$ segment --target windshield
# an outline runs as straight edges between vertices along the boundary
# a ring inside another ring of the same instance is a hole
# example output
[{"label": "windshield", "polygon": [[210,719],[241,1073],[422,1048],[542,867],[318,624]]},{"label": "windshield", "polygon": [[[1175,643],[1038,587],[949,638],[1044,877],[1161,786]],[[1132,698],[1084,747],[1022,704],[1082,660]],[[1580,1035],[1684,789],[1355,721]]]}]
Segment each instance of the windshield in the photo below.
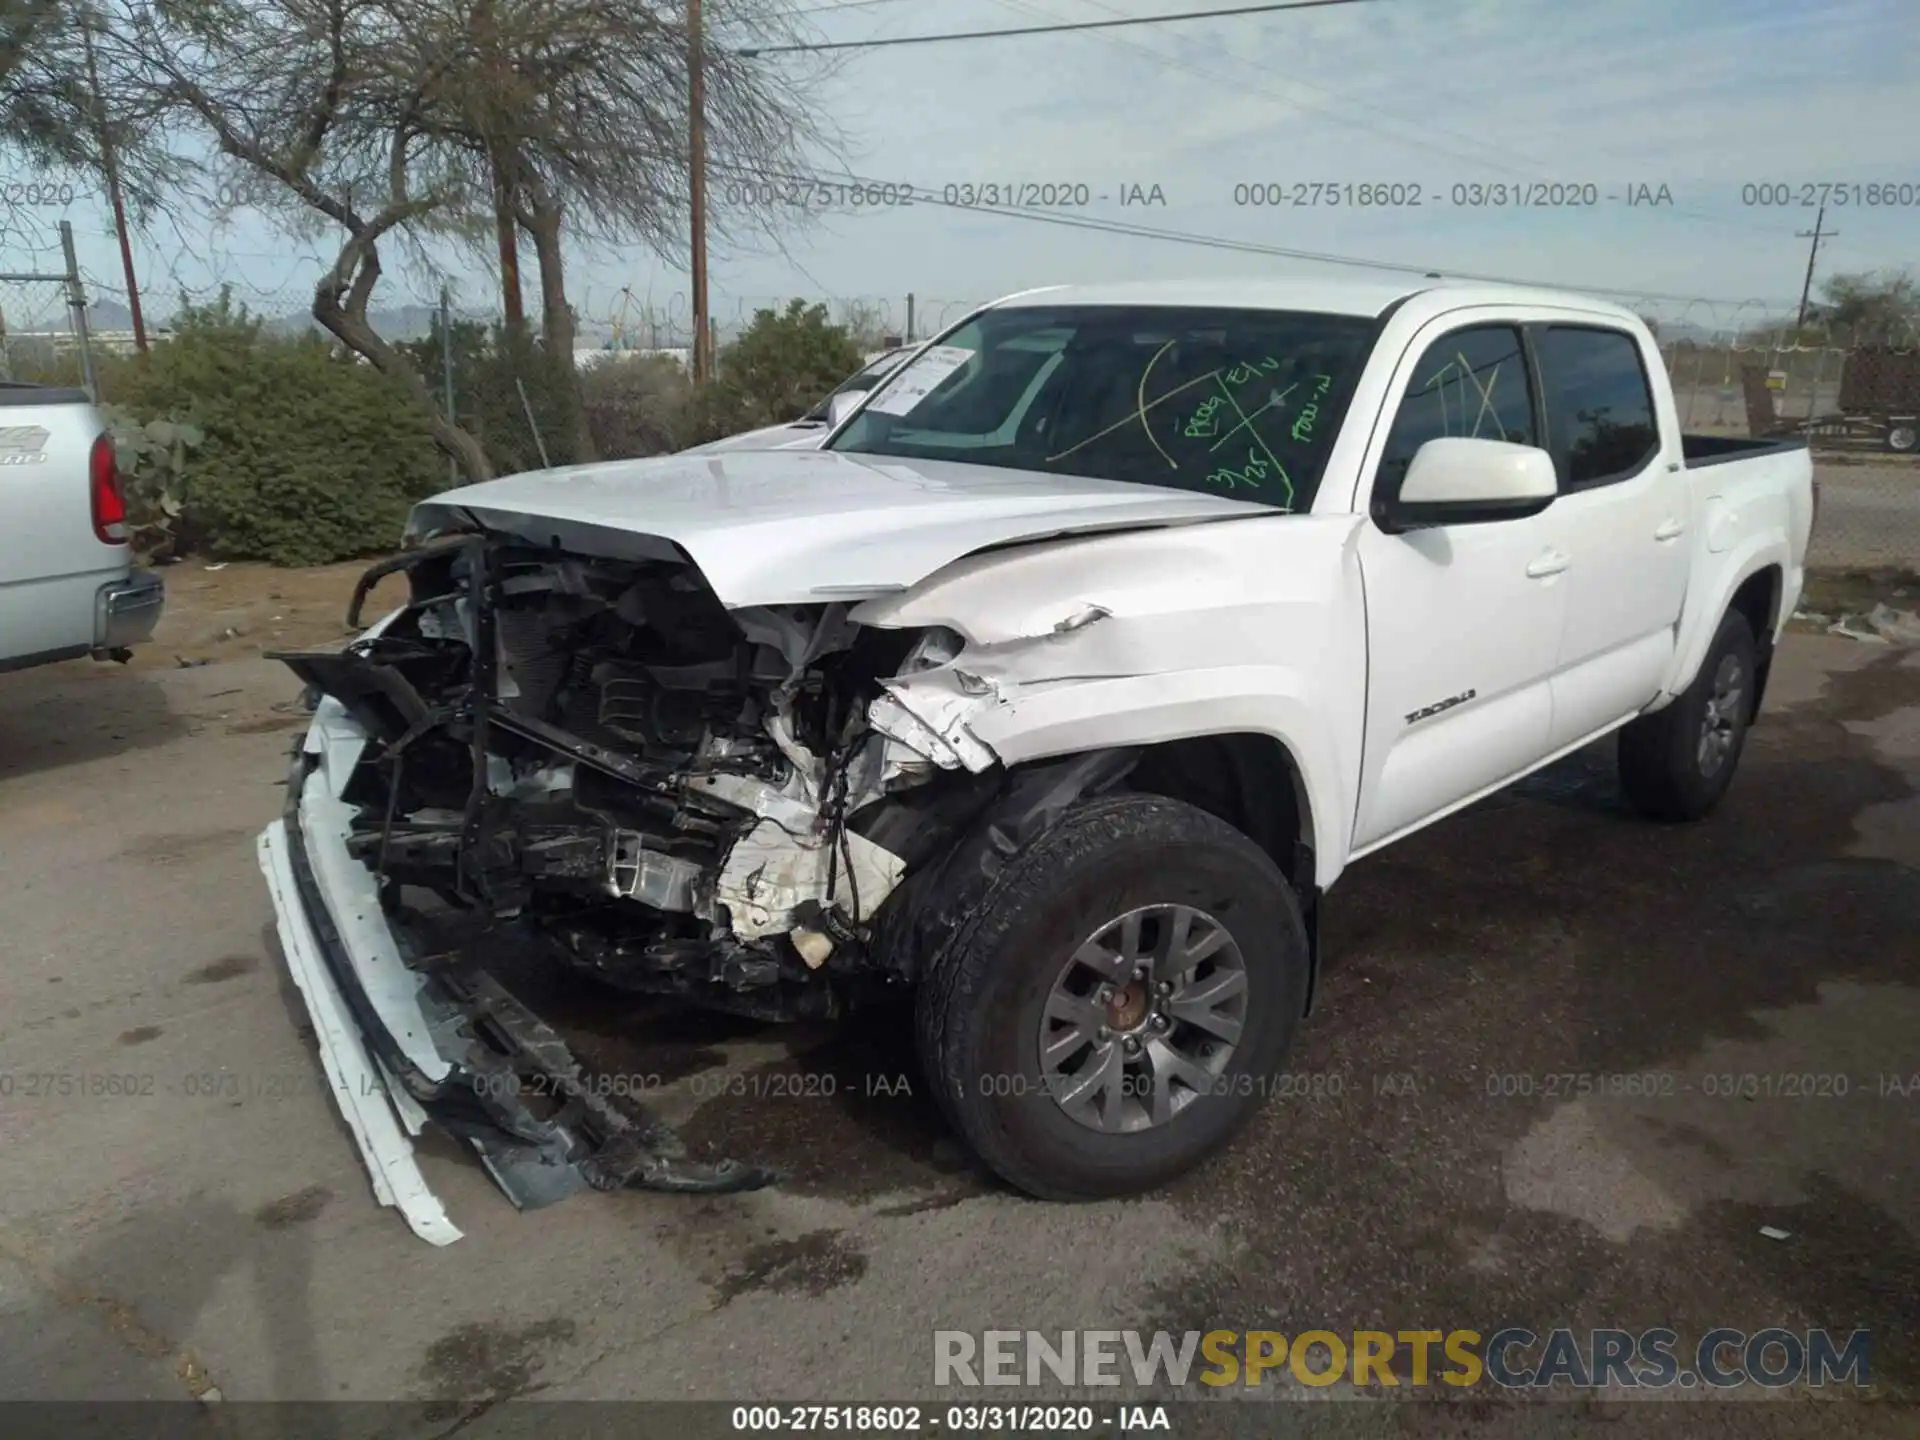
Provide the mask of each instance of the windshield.
[{"label": "windshield", "polygon": [[986,311],[923,352],[888,381],[830,445],[835,451],[910,458],[957,460],[1021,470],[1092,477],[1212,493],[1225,493],[1292,512],[1307,509],[1370,343],[1374,322],[1367,318],[1295,312],[1144,307],[1022,307]]},{"label": "windshield", "polygon": [[829,404],[833,396],[844,393],[859,393],[871,389],[901,364],[903,360],[914,352],[913,348],[901,347],[884,353],[870,361],[862,370],[845,380],[803,416],[803,420],[824,422],[829,419]]}]

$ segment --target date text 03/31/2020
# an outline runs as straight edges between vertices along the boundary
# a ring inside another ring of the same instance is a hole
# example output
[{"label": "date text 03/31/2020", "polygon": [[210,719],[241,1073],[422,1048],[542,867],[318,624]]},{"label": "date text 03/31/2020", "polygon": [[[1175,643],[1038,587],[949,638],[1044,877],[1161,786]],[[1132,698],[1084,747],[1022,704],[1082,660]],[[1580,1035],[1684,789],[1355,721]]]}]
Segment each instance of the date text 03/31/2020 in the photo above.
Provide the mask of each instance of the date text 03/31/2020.
[{"label": "date text 03/31/2020", "polygon": [[1363,209],[1400,208],[1533,209],[1594,208],[1606,204],[1637,208],[1670,208],[1676,203],[1670,187],[1666,183],[1644,181],[1610,182],[1579,181],[1430,183],[1417,181],[1291,181],[1275,179],[1237,182],[1231,192],[1232,204],[1242,208],[1340,208]]},{"label": "date text 03/31/2020", "polygon": [[1173,1430],[1166,1406],[1148,1405],[1109,1406],[1029,1404],[926,1406],[907,1404],[856,1404],[834,1405],[737,1405],[731,1412],[731,1429],[741,1432],[893,1434],[1002,1432],[1052,1434],[1121,1431],[1125,1433]]}]

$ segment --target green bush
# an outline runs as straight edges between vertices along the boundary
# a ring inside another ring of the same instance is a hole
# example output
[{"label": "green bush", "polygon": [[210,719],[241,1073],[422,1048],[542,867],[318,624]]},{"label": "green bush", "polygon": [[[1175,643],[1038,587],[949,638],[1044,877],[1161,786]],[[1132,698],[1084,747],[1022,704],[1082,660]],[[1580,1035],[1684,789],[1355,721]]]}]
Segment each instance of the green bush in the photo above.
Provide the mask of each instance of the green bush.
[{"label": "green bush", "polygon": [[683,367],[671,357],[652,355],[609,357],[585,370],[580,377],[585,414],[600,458],[619,459],[652,456],[683,448],[683,441],[691,383]]},{"label": "green bush", "polygon": [[[450,331],[457,421],[480,442],[497,476],[580,462],[577,424],[581,399],[572,356],[556,356],[527,331],[516,335],[502,328],[455,320]],[[424,378],[437,404],[444,404],[447,345],[436,316],[428,338],[399,344]]]},{"label": "green bush", "polygon": [[186,530],[182,523],[191,457],[205,442],[205,433],[195,426],[161,418],[142,423],[122,407],[107,404],[101,407],[114,442],[116,463],[126,500],[128,539],[137,559],[144,563],[171,557],[181,549]]},{"label": "green bush", "polygon": [[719,354],[717,383],[721,392],[721,414],[734,431],[790,422],[799,418],[863,364],[863,355],[851,332],[830,320],[826,306],[793,299],[785,311],[759,310],[750,325]]},{"label": "green bush", "polygon": [[319,336],[277,337],[264,334],[261,321],[223,298],[213,306],[183,309],[168,340],[153,347],[149,365],[125,367],[115,378],[115,398],[134,419],[187,421],[205,437],[184,461],[180,498],[186,527],[218,555],[310,566],[368,554],[395,546],[411,502],[445,486],[445,472],[431,439],[429,419],[397,384],[357,359],[339,358]]},{"label": "green bush", "polygon": [[761,310],[742,334],[719,352],[716,380],[696,386],[677,363],[663,356],[603,360],[581,377],[586,413],[600,454],[607,459],[683,449],[760,427],[794,421],[811,409],[863,363],[863,351],[851,331],[830,321],[826,307],[795,299],[783,311]]}]

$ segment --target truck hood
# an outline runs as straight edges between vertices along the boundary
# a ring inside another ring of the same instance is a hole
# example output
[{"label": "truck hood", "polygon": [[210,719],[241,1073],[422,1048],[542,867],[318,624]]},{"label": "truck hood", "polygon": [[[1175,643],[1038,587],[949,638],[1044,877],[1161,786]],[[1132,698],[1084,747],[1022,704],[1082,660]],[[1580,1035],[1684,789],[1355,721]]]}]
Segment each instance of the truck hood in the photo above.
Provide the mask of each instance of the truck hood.
[{"label": "truck hood", "polygon": [[476,525],[538,544],[620,559],[683,558],[693,561],[723,604],[736,607],[862,598],[902,591],[965,555],[995,546],[1070,534],[1273,514],[1272,509],[1246,501],[1115,481],[1034,473],[952,462],[791,450],[662,457],[532,472],[453,490],[418,503],[408,524],[409,540]]},{"label": "truck hood", "polygon": [[828,436],[832,427],[823,422],[795,423],[765,427],[726,437],[677,452],[681,456],[705,456],[741,450],[758,450],[793,447],[800,448],[817,448]]}]

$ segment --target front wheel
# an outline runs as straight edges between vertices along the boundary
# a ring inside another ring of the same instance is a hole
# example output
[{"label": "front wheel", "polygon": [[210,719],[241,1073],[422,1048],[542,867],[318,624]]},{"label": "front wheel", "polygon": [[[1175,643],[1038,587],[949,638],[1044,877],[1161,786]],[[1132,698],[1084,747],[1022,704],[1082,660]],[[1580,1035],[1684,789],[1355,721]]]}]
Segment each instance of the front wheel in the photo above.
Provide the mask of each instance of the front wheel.
[{"label": "front wheel", "polygon": [[1695,820],[1708,813],[1729,787],[1743,749],[1757,686],[1757,646],[1746,618],[1736,611],[1727,612],[1691,685],[1664,709],[1634,720],[1620,731],[1618,758],[1622,787],[1629,801],[1644,814],[1660,819]]},{"label": "front wheel", "polygon": [[1273,861],[1245,835],[1194,806],[1156,796],[1124,795],[1083,802],[1007,864],[1004,875],[923,978],[915,1023],[923,1061],[950,1120],[989,1167],[1015,1186],[1043,1199],[1082,1200],[1148,1191],[1193,1167],[1234,1135],[1260,1106],[1285,1058],[1304,1007],[1309,956],[1297,900]]}]

